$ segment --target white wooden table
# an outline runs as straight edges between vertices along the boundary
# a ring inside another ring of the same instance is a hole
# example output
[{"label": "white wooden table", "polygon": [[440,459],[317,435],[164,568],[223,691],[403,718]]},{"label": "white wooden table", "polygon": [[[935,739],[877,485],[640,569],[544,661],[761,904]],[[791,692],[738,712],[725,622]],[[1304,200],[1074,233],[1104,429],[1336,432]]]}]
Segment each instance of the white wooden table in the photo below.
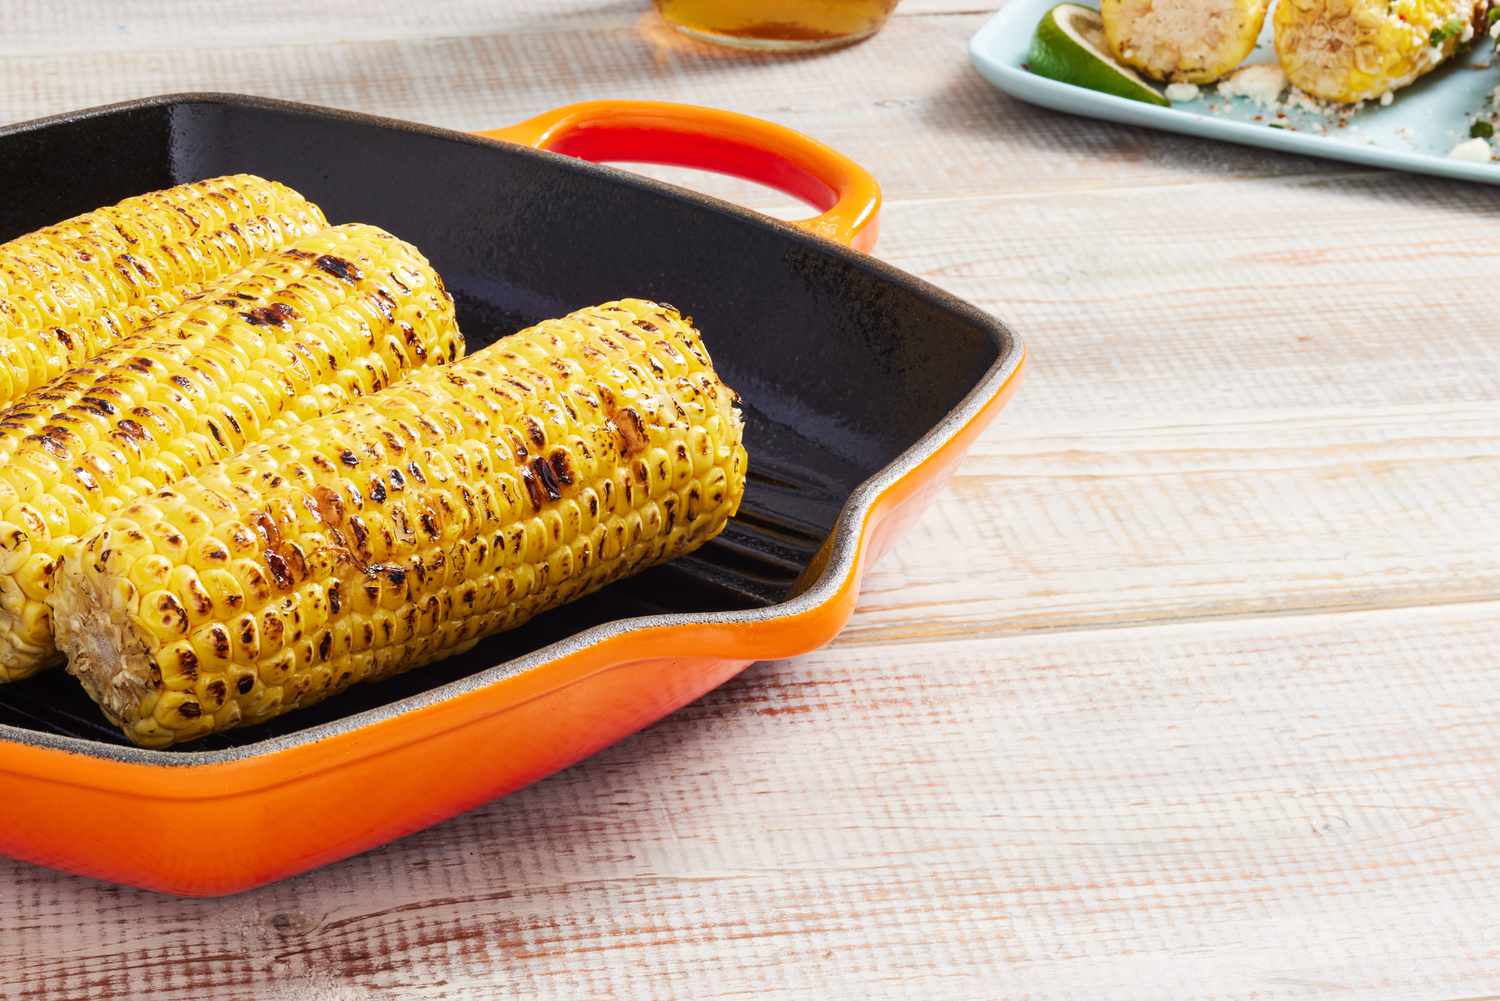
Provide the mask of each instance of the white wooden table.
[{"label": "white wooden table", "polygon": [[[10,121],[163,91],[221,89],[307,100],[471,130],[505,124],[561,102],[603,96],[689,100],[761,115],[818,136],[871,167],[888,194],[879,255],[1007,318],[1033,347],[1031,378],[925,520],[876,570],[849,630],[824,652],[761,666],[660,725],[526,791],[373,853],[279,885],[219,902],[172,900],[0,860],[0,996],[33,999],[649,997],[718,998],[1475,998],[1500,989],[1500,323],[1500,196],[1495,191],[1169,137],[1035,110],[991,91],[967,65],[963,48],[992,3],[909,0],[882,35],[850,50],[796,60],[740,56],[677,40],[636,0],[402,2],[9,0],[0,39],[0,113]],[[721,180],[694,178],[704,188],[783,213],[781,196]]]}]

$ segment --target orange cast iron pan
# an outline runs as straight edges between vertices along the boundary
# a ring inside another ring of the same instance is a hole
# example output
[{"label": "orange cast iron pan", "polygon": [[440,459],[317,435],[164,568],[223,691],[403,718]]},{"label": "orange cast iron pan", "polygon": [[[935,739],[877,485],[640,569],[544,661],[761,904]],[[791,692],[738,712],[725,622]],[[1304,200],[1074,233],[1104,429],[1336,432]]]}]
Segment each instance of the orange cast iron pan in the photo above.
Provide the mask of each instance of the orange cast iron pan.
[{"label": "orange cast iron pan", "polygon": [[[646,102],[593,102],[560,109],[511,128],[474,136],[350,113],[231,95],[170,95],[0,129],[0,240],[137,192],[244,170],[288,182],[321,204],[331,220],[375,222],[424,249],[453,292],[472,349],[545,317],[625,295],[669,300],[696,318],[721,373],[745,398],[751,478],[741,512],[724,534],[697,554],[617,584],[443,663],[353,690],[313,708],[169,752],[128,747],[60,670],[0,690],[0,852],[70,872],[179,894],[212,895],[241,891],[357,853],[519,788],[583,758],[699,697],[756,660],[797,656],[831,640],[851,615],[865,568],[892,542],[1012,393],[1024,356],[1018,342],[992,317],[862,253],[873,245],[880,193],[868,173],[835,151],[785,128],[729,112]],[[645,161],[703,167],[761,181],[811,202],[821,214],[791,225],[586,160]]]}]

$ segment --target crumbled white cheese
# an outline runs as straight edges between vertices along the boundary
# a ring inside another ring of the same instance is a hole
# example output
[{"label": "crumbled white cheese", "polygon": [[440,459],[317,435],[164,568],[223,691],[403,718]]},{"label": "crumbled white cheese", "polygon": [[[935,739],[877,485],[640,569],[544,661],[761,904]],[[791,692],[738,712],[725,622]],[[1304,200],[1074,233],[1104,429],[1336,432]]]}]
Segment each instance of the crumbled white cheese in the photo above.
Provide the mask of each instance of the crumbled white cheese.
[{"label": "crumbled white cheese", "polygon": [[1474,28],[1472,22],[1465,22],[1462,32],[1459,39],[1461,43],[1465,43],[1473,39],[1474,35]]},{"label": "crumbled white cheese", "polygon": [[1175,82],[1168,85],[1165,89],[1165,95],[1171,102],[1187,102],[1197,99],[1200,93],[1199,88],[1196,84],[1190,83]]},{"label": "crumbled white cheese", "polygon": [[1284,103],[1286,107],[1291,107],[1312,113],[1321,114],[1329,110],[1329,106],[1295,87],[1290,90]]},{"label": "crumbled white cheese", "polygon": [[1231,97],[1245,97],[1262,107],[1275,108],[1281,93],[1287,88],[1287,77],[1278,64],[1250,64],[1217,83],[1220,94]]},{"label": "crumbled white cheese", "polygon": [[1474,138],[1459,143],[1448,153],[1448,157],[1468,162],[1487,163],[1491,160],[1491,148],[1488,142],[1482,138]]},{"label": "crumbled white cheese", "polygon": [[1393,103],[1394,97],[1393,93],[1390,91],[1386,91],[1379,97],[1379,104],[1383,107],[1388,107]]}]

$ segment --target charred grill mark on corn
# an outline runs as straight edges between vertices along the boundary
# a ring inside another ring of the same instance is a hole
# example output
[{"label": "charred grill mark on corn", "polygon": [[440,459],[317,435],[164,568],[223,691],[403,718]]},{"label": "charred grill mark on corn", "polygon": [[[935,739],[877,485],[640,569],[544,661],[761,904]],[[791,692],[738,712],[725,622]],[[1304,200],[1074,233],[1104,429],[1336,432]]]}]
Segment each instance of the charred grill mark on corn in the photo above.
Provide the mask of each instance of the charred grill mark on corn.
[{"label": "charred grill mark on corn", "polygon": [[[38,406],[25,400],[0,417],[0,681],[24,678],[57,658],[45,600],[67,544],[130,501],[239,451],[253,439],[281,432],[388,385],[406,370],[427,363],[445,363],[463,352],[450,298],[418,251],[376,227],[349,224],[308,236],[211,286],[204,295],[159,318],[45,391]],[[208,524],[196,517],[160,535],[163,551],[181,555],[200,540]],[[336,256],[362,277],[335,276],[314,263],[319,255]],[[159,561],[137,567],[141,584],[165,567]],[[199,554],[211,563],[225,546]],[[257,323],[251,317],[276,316],[276,323]]]},{"label": "charred grill mark on corn", "polygon": [[0,245],[0,405],[6,404],[92,357],[152,317],[177,306],[200,290],[201,285],[247,265],[253,258],[327,226],[322,211],[289,187],[248,174],[210,179],[138,196],[45,228]]},{"label": "charred grill mark on corn", "polygon": [[1281,0],[1273,14],[1277,56],[1290,82],[1304,92],[1325,100],[1348,103],[1374,99],[1408,85],[1452,56],[1463,45],[1485,29],[1486,2],[1477,0]]},{"label": "charred grill mark on corn", "polygon": [[259,444],[116,512],[69,556],[52,600],[69,669],[133,742],[164,746],[310,705],[351,685],[436,661],[627,574],[693,550],[719,533],[740,505],[747,466],[736,396],[716,375],[690,321],[656,303],[626,299],[539,324],[445,369],[424,369],[371,398]]}]

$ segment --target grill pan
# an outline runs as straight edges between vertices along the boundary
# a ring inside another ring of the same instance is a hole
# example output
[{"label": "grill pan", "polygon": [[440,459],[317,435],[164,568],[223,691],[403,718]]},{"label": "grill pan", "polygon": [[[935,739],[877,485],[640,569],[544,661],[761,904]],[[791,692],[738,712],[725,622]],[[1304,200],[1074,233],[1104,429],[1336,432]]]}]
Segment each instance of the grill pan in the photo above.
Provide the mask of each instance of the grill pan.
[{"label": "grill pan", "polygon": [[[234,893],[357,853],[514,790],[581,759],[704,694],[754,661],[800,655],[830,640],[850,617],[863,571],[909,521],[1014,388],[1025,354],[1006,327],[973,307],[853,249],[873,245],[880,193],[868,173],[832,150],[785,128],[729,112],[648,102],[592,102],[555,110],[512,128],[471,135],[341,111],[233,95],[185,94],[146,99],[0,129],[0,240],[152,188],[245,171],[287,182],[323,207],[331,222],[374,222],[423,249],[451,289],[471,351],[538,320],[625,295],[669,300],[696,319],[721,374],[745,399],[750,480],[742,509],[723,535],[694,555],[621,582],[441,663],[344,693],[303,711],[165,752],[130,747],[62,670],[0,688],[0,852],[66,871],[189,896]],[[790,224],[588,160],[657,162],[702,167],[766,182],[815,204],[821,215]]]}]

